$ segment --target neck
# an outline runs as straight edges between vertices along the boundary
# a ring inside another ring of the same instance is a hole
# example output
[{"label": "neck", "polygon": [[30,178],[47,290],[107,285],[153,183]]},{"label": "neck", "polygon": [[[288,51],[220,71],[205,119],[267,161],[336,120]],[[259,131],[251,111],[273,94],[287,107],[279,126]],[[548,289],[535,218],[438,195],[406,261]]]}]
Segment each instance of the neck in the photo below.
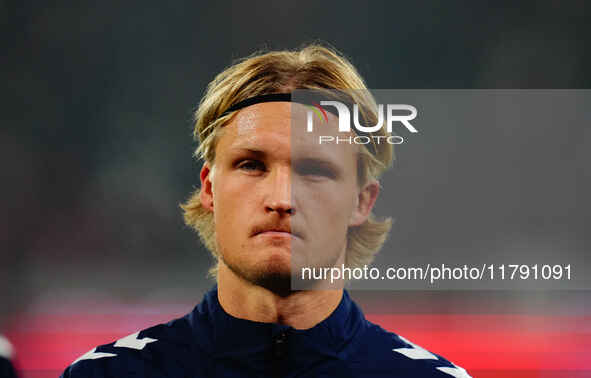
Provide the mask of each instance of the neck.
[{"label": "neck", "polygon": [[223,309],[229,314],[237,318],[266,323],[278,323],[288,325],[296,329],[310,329],[325,319],[336,309],[340,302],[343,293],[343,289],[295,291],[286,296],[281,296],[267,289],[249,282],[238,276],[220,260],[218,272],[218,299]]}]

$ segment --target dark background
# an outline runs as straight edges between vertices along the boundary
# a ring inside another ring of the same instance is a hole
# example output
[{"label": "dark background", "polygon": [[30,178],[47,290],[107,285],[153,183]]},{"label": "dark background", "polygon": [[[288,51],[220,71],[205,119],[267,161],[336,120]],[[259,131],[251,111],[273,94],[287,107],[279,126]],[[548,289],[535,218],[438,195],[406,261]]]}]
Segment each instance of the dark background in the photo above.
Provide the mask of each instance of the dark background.
[{"label": "dark background", "polygon": [[[15,340],[29,328],[25,321],[35,316],[43,325],[43,314],[67,305],[92,311],[92,303],[114,302],[126,309],[143,303],[148,308],[164,302],[195,303],[212,283],[205,275],[211,260],[192,232],[184,226],[178,206],[198,184],[199,164],[192,158],[191,115],[209,80],[234,61],[259,49],[295,48],[306,42],[323,41],[339,49],[357,66],[370,88],[587,88],[591,87],[589,5],[583,1],[514,1],[338,2],[206,2],[190,1],[158,2],[0,1],[2,109],[1,145],[2,197],[0,276],[0,328]],[[463,311],[457,300],[479,301],[479,295],[447,293],[445,298],[424,294],[424,305],[411,305],[415,311]],[[41,369],[51,365],[41,363],[26,350],[31,344],[15,341],[24,368]],[[589,295],[569,292],[551,300],[572,298],[572,304],[589,311]],[[516,307],[527,294],[504,293],[491,297],[508,299],[504,312]],[[532,311],[543,314],[557,307],[538,293]],[[121,333],[131,333],[137,324],[131,324]],[[588,210],[581,219],[588,222]]]}]

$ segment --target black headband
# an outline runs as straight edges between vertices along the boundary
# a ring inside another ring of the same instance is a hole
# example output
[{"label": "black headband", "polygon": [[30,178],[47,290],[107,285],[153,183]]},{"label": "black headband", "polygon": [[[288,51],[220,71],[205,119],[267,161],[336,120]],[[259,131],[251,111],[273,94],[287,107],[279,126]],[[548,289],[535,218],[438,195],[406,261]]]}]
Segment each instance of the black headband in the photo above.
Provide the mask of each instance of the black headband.
[{"label": "black headband", "polygon": [[277,93],[275,94],[271,94],[261,95],[249,98],[248,98],[233,105],[224,112],[220,117],[224,116],[230,113],[252,105],[265,102],[291,102],[292,97],[290,93]]},{"label": "black headband", "polygon": [[[251,97],[237,103],[233,105],[221,114],[220,117],[222,117],[230,113],[255,104],[269,102],[293,102],[291,93],[276,93],[274,94],[268,94]],[[337,110],[333,108],[328,108],[324,109],[336,116],[338,116]],[[320,101],[320,98],[316,101],[306,101],[310,103],[305,105],[312,105],[315,103]]]},{"label": "black headband", "polygon": [[[269,102],[293,102],[291,93],[276,93],[274,94],[267,94],[251,97],[237,103],[233,105],[221,114],[220,117],[222,117],[230,113],[255,104]],[[371,146],[370,151],[375,154],[377,151],[377,147],[372,142],[365,146]],[[336,108],[331,107],[326,109],[329,112],[333,114],[338,117],[338,113]],[[369,133],[361,132],[355,128],[355,132],[360,136],[369,136]],[[305,105],[312,105],[320,102],[320,97],[317,101],[307,101],[311,103]]]}]

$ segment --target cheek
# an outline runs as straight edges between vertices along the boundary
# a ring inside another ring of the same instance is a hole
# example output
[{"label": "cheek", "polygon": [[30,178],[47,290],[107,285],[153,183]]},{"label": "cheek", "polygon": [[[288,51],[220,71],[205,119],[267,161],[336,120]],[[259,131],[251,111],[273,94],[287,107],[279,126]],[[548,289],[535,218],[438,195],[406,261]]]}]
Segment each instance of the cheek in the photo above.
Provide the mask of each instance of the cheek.
[{"label": "cheek", "polygon": [[228,174],[224,180],[219,180],[214,183],[214,194],[213,198],[214,202],[214,218],[216,222],[216,229],[221,229],[226,230],[230,233],[245,227],[244,222],[252,217],[257,196],[256,186],[247,180],[232,177]]},{"label": "cheek", "polygon": [[230,207],[226,204],[235,200],[240,197],[240,192],[244,190],[244,183],[237,177],[233,177],[231,173],[220,170],[220,172],[216,172],[216,178],[212,184],[212,188],[214,200],[214,205],[218,205],[218,207]]},{"label": "cheek", "polygon": [[222,230],[228,227],[229,223],[236,221],[235,215],[237,203],[235,203],[237,197],[240,198],[236,194],[236,190],[225,182],[215,182],[213,194],[214,212],[214,217],[216,224],[216,230]]},{"label": "cheek", "polygon": [[356,194],[355,189],[346,185],[307,185],[303,183],[294,186],[293,191],[295,201],[299,204],[302,212],[309,222],[316,225],[323,232],[331,230],[339,230],[348,224],[354,207]]}]

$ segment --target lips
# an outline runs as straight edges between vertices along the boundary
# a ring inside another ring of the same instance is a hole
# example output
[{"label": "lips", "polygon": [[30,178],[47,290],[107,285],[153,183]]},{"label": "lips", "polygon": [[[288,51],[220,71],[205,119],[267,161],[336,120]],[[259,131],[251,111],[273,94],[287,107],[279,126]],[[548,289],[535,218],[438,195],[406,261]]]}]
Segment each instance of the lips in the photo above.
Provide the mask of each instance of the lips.
[{"label": "lips", "polygon": [[277,228],[274,228],[265,230],[261,231],[263,232],[272,232],[283,233],[287,233],[291,234],[291,231],[289,229]]},{"label": "lips", "polygon": [[267,230],[263,230],[255,234],[256,235],[254,236],[263,234],[268,235],[278,235],[278,236],[282,235],[286,235],[290,236],[292,235],[290,231],[282,229],[269,229]]},{"label": "lips", "polygon": [[280,226],[274,225],[276,226],[267,226],[255,227],[254,232],[253,230],[252,236],[256,236],[262,234],[273,236],[273,235],[280,236],[298,236],[297,233],[292,233],[291,227],[287,226]]}]

